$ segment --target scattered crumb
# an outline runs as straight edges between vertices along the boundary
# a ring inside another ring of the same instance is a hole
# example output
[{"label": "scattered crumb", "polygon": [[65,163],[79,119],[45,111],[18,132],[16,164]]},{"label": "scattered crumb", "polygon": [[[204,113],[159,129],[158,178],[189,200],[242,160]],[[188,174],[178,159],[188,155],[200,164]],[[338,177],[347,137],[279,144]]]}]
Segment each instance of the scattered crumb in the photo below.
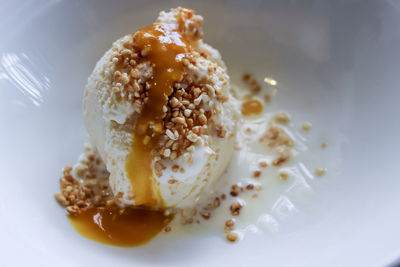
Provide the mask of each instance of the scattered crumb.
[{"label": "scattered crumb", "polygon": [[275,126],[269,128],[265,135],[264,135],[258,140],[263,143],[264,143],[270,147],[286,146],[291,147],[295,144],[294,143],[292,139],[286,134],[284,130],[279,127]]},{"label": "scattered crumb", "polygon": [[230,219],[226,221],[225,224],[227,227],[231,227],[234,226],[235,222],[231,219]]},{"label": "scattered crumb", "polygon": [[303,131],[309,131],[311,128],[311,124],[309,123],[304,123],[301,127]]},{"label": "scattered crumb", "polygon": [[169,232],[173,229],[169,226],[166,226],[164,229],[164,232]]},{"label": "scattered crumb", "polygon": [[244,73],[242,76],[242,80],[244,81],[248,81],[250,78],[252,76],[248,73]]},{"label": "scattered crumb", "polygon": [[257,198],[258,196],[258,194],[254,194],[253,193],[252,198]]},{"label": "scattered crumb", "polygon": [[262,186],[259,185],[255,187],[256,191],[261,191],[262,190]]},{"label": "scattered crumb", "polygon": [[259,178],[261,174],[261,171],[257,170],[253,172],[253,175],[255,178]]},{"label": "scattered crumb", "polygon": [[259,161],[259,166],[262,168],[266,168],[268,166],[267,162],[263,161],[261,161],[260,163]]},{"label": "scattered crumb", "polygon": [[235,242],[237,240],[238,236],[236,233],[233,233],[231,232],[226,235],[226,239],[231,242]]},{"label": "scattered crumb", "polygon": [[236,216],[240,215],[240,211],[242,207],[242,205],[238,202],[234,202],[230,207],[231,214],[234,216]]},{"label": "scattered crumb", "polygon": [[272,162],[272,165],[275,166],[279,166],[283,164],[287,159],[282,157],[280,157],[278,158]]},{"label": "scattered crumb", "polygon": [[172,170],[173,172],[177,172],[178,171],[180,167],[179,166],[175,164],[175,165],[172,166]]},{"label": "scattered crumb", "polygon": [[240,189],[240,188],[237,184],[233,184],[235,185],[232,185],[230,195],[235,197],[239,195]]},{"label": "scattered crumb", "polygon": [[271,98],[270,94],[266,93],[265,95],[264,93],[264,99],[266,102],[270,102]]},{"label": "scattered crumb", "polygon": [[253,190],[254,189],[254,185],[252,184],[248,184],[246,187],[247,190]]},{"label": "scattered crumb", "polygon": [[210,212],[200,212],[200,214],[204,219],[208,220],[211,216]]},{"label": "scattered crumb", "polygon": [[317,176],[321,176],[325,174],[326,170],[326,168],[316,168],[315,171],[315,173]]},{"label": "scattered crumb", "polygon": [[283,124],[287,124],[290,120],[290,119],[287,113],[285,112],[279,112],[274,115],[274,121],[277,123]]},{"label": "scattered crumb", "polygon": [[327,143],[323,142],[321,145],[322,148],[326,148],[327,147]]},{"label": "scattered crumb", "polygon": [[[114,197],[109,186],[108,181],[109,174],[105,169],[105,165],[101,162],[100,157],[96,151],[90,147],[87,147],[87,151],[78,163],[76,167],[66,166],[63,171],[63,175],[60,179],[60,184],[61,192],[54,195],[55,199],[63,206],[70,215],[76,215],[89,208],[110,205],[118,201],[122,194],[121,192]],[[73,177],[73,171],[75,174]]]},{"label": "scattered crumb", "polygon": [[217,196],[214,200],[213,206],[215,207],[213,208],[216,208],[220,206],[220,200]]},{"label": "scattered crumb", "polygon": [[284,181],[286,181],[288,178],[288,173],[286,172],[280,172],[279,175],[280,179]]},{"label": "scattered crumb", "polygon": [[224,194],[222,194],[221,197],[222,200],[225,200],[226,199],[226,195]]},{"label": "scattered crumb", "polygon": [[260,85],[253,76],[249,73],[244,73],[242,77],[243,81],[247,82],[249,84],[250,88],[253,92],[257,92],[261,90],[261,86]]}]

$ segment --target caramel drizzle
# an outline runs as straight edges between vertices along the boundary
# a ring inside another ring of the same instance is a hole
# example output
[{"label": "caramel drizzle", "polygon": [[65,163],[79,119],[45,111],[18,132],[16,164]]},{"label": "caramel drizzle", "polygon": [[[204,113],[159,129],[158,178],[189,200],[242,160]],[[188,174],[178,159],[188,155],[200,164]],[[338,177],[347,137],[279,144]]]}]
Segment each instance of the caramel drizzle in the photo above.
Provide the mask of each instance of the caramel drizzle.
[{"label": "caramel drizzle", "polygon": [[183,64],[181,59],[190,49],[189,43],[178,28],[172,25],[154,24],[141,29],[133,36],[135,49],[141,52],[144,61],[149,61],[153,68],[153,73],[151,78],[148,82],[149,86],[148,91],[148,100],[144,105],[143,109],[137,120],[134,135],[132,147],[127,160],[125,168],[133,189],[135,205],[152,206],[159,206],[163,201],[158,188],[158,184],[153,175],[152,164],[156,152],[160,147],[161,129],[163,129],[163,118],[164,112],[163,107],[167,105],[169,96],[173,93],[173,84],[183,79]]}]

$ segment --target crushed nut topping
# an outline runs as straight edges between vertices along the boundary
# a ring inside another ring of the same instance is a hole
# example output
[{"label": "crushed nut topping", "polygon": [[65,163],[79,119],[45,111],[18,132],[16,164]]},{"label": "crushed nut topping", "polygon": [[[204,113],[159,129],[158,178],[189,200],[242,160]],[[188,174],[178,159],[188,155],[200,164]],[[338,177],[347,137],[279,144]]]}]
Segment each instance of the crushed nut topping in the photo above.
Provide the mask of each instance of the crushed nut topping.
[{"label": "crushed nut topping", "polygon": [[237,184],[233,184],[235,185],[232,185],[230,195],[234,197],[238,196],[240,192],[240,188]]},{"label": "crushed nut topping", "polygon": [[[150,124],[147,129],[142,130],[148,134],[143,140],[144,145],[151,143],[152,137],[156,134],[161,136],[160,144],[161,148],[157,152],[161,158],[175,160],[186,152],[193,153],[193,145],[198,144],[199,136],[214,135],[220,138],[224,138],[227,132],[224,126],[216,120],[212,120],[212,115],[220,113],[219,106],[227,98],[219,87],[211,80],[195,80],[190,70],[191,66],[195,66],[199,60],[208,59],[210,55],[192,50],[181,58],[184,69],[182,78],[173,84],[173,91],[169,96],[162,110],[164,112],[161,123],[154,125]],[[150,82],[154,70],[152,64],[146,56],[152,52],[145,49],[138,51],[137,41],[134,34],[125,38],[122,45],[115,48],[110,58],[109,69],[112,73],[112,92],[117,100],[132,102],[135,113],[140,113],[149,99]],[[202,38],[202,18],[189,9],[177,8],[177,20],[182,20],[184,27],[177,29],[190,41],[196,41]],[[217,64],[210,61],[209,66],[214,73],[218,67]],[[228,77],[222,76],[220,81],[227,83]],[[162,169],[157,172],[162,174]]]},{"label": "crushed nut topping", "polygon": [[240,213],[240,209],[241,211],[242,205],[238,202],[234,202],[230,207],[231,214],[234,216],[238,216]]},{"label": "crushed nut topping", "polygon": [[268,166],[267,162],[263,161],[262,160],[259,164],[260,167],[262,168],[266,168]]},{"label": "crushed nut topping", "polygon": [[309,131],[311,128],[311,124],[309,123],[304,123],[301,127],[303,131]]},{"label": "crushed nut topping", "polygon": [[[120,198],[122,193],[118,194],[114,197],[109,186],[108,179],[109,175],[97,152],[88,148],[89,152],[87,153],[85,158],[81,159],[78,165],[74,169],[70,166],[65,167],[63,171],[63,176],[60,181],[61,192],[54,195],[57,201],[63,206],[70,215],[76,215],[87,209],[94,207],[99,207],[113,204]],[[73,176],[72,172],[75,172],[75,177]]]},{"label": "crushed nut topping", "polygon": [[317,176],[321,176],[325,174],[326,172],[326,168],[322,168],[320,167],[315,169],[315,173]]},{"label": "crushed nut topping", "polygon": [[283,112],[279,112],[274,115],[274,121],[277,123],[283,124],[287,124],[290,120],[290,119],[287,113]]},{"label": "crushed nut topping", "polygon": [[288,178],[288,173],[286,172],[280,172],[279,175],[280,179],[284,181],[286,181]]},{"label": "crushed nut topping", "polygon": [[259,178],[261,175],[261,171],[257,170],[253,172],[253,175],[255,178]]},{"label": "crushed nut topping", "polygon": [[211,214],[210,212],[200,212],[200,214],[204,219],[208,220],[210,218]]},{"label": "crushed nut topping", "polygon": [[257,92],[261,90],[261,86],[260,85],[254,77],[249,73],[244,73],[242,77],[243,81],[247,82],[250,88],[253,92]]},{"label": "crushed nut topping", "polygon": [[250,184],[246,186],[246,189],[249,190],[253,190],[254,189],[254,185],[252,184]]},{"label": "crushed nut topping", "polygon": [[294,143],[290,137],[286,134],[284,130],[279,127],[275,126],[273,126],[268,129],[267,133],[260,138],[259,141],[269,146],[270,147],[275,149],[275,152],[280,156],[272,162],[272,165],[277,166],[279,166],[286,162],[290,157],[291,151],[290,153],[290,148],[293,147]]},{"label": "crushed nut topping", "polygon": [[226,235],[226,239],[231,242],[235,242],[238,238],[238,235],[235,233],[231,232]]}]

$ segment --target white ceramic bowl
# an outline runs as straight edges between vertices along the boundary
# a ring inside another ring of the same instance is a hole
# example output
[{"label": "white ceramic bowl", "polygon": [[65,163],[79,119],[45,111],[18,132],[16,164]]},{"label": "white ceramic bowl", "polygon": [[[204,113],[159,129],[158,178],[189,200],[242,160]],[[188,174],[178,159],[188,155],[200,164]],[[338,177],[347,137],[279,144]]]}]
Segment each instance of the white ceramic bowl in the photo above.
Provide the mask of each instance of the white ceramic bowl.
[{"label": "white ceramic bowl", "polygon": [[[2,180],[0,188],[0,266],[191,266],[378,266],[390,263],[400,256],[400,163],[400,121],[399,117],[400,81],[400,4],[395,0],[379,1],[344,0],[334,1],[109,1],[12,1],[2,0],[0,7],[0,167]],[[330,178],[322,182],[314,199],[312,215],[303,212],[290,218],[290,222],[274,235],[252,234],[233,246],[214,233],[188,234],[178,239],[157,238],[145,246],[134,248],[109,247],[89,241],[77,235],[52,197],[58,189],[58,179],[62,167],[75,161],[81,150],[85,135],[81,112],[81,95],[87,79],[96,61],[114,40],[152,22],[159,12],[179,5],[193,8],[205,18],[206,41],[220,50],[235,82],[241,72],[249,70],[259,78],[270,76],[279,82],[280,90],[275,107],[288,109],[299,121],[306,120],[313,122],[313,141],[328,141],[331,156],[322,156],[320,162],[337,167]]]}]

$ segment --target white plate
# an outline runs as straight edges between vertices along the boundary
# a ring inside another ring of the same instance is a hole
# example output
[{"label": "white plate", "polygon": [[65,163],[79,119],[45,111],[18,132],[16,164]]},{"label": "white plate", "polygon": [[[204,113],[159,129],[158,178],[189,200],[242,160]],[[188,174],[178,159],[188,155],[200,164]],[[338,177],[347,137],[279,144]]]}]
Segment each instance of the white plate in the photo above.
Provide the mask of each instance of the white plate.
[{"label": "white plate", "polygon": [[81,150],[85,135],[81,113],[81,97],[86,81],[96,61],[115,39],[153,21],[159,11],[182,5],[182,1],[10,1],[2,1],[0,7],[0,167],[2,180],[0,188],[0,266],[157,266],[161,265],[180,266],[196,265],[203,266],[376,266],[388,263],[400,256],[400,163],[400,123],[399,114],[400,84],[400,4],[396,1],[278,1],[187,1],[184,6],[193,8],[205,17],[206,41],[220,50],[234,80],[245,70],[255,73],[258,78],[269,76],[278,81],[280,88],[275,107],[288,109],[299,122],[307,120],[313,122],[312,142],[327,141],[332,157],[322,156],[318,162],[327,166],[337,166],[332,177],[321,182],[309,215],[306,210],[295,216],[276,234],[250,234],[238,244],[228,244],[220,233],[187,234],[178,239],[159,237],[143,247],[127,248],[108,247],[82,238],[72,228],[52,196],[58,189],[58,180],[63,166],[74,163]]}]

